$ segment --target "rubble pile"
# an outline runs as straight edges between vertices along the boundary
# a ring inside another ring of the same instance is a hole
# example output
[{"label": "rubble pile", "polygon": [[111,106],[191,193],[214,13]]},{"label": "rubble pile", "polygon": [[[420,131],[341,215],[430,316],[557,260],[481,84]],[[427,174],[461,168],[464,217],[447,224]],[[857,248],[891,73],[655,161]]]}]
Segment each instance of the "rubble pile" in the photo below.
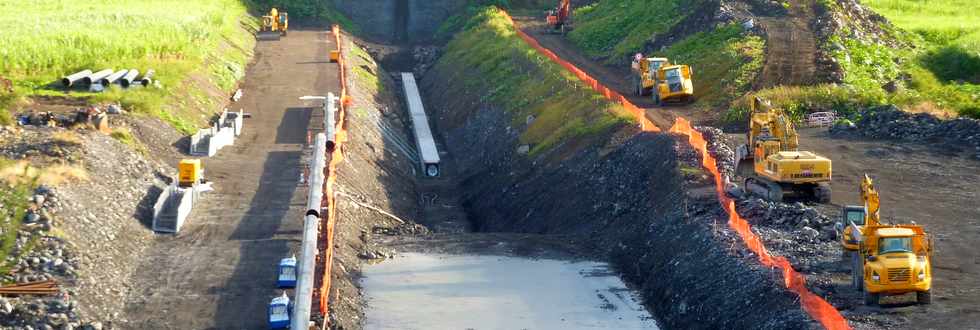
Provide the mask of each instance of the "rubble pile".
[{"label": "rubble pile", "polygon": [[980,121],[968,118],[959,118],[948,120],[944,120],[929,114],[921,113],[908,113],[892,105],[864,109],[861,118],[853,126],[844,124],[835,125],[831,129],[831,134],[839,134],[856,133],[873,138],[894,139],[910,141],[925,142],[936,139],[945,140],[953,145],[972,146],[976,153],[975,157],[980,160]]}]

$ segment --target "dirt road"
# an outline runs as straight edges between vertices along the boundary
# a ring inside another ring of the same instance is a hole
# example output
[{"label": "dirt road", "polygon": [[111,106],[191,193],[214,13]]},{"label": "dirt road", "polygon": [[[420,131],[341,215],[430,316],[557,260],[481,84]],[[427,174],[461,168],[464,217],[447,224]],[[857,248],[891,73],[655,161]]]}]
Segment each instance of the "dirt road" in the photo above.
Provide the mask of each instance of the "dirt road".
[{"label": "dirt road", "polygon": [[[980,300],[980,252],[975,248],[980,242],[980,207],[977,201],[980,194],[980,162],[943,152],[944,147],[926,144],[913,144],[861,139],[839,139],[830,137],[825,130],[802,129],[801,134],[801,149],[813,151],[832,159],[834,175],[832,203],[837,204],[860,204],[859,183],[865,172],[871,174],[882,195],[882,218],[898,221],[914,221],[925,226],[935,239],[933,304],[925,307],[905,304],[893,304],[878,308],[859,307],[855,312],[875,314],[893,319],[888,323],[909,328],[935,327],[938,323],[955,328],[979,328],[980,311],[975,302]],[[627,96],[637,105],[648,109],[648,117],[652,114],[683,115],[701,126],[714,124],[714,116],[689,108],[656,108],[645,98],[630,96],[631,87],[626,85],[628,68],[611,68],[592,61],[577,51],[575,47],[559,35],[545,34],[539,19],[528,17],[516,18],[524,31],[538,39],[541,44],[588,73],[604,84]],[[800,28],[799,19],[768,22],[771,32],[782,33],[769,38],[785,44],[793,50],[769,52],[778,58],[767,58],[768,72],[763,73],[764,87],[776,84],[806,84],[813,75],[812,52],[803,57],[795,48],[805,49],[808,27]],[[839,274],[840,288],[847,291],[846,274]],[[855,305],[861,305],[859,296],[855,296]]]},{"label": "dirt road", "polygon": [[[933,304],[925,307],[898,303],[876,308],[858,308],[863,312],[876,312],[899,315],[910,321],[902,327],[914,328],[933,327],[938,324],[957,329],[975,329],[980,327],[980,308],[976,304],[980,296],[980,252],[976,247],[980,240],[980,205],[977,201],[980,194],[980,162],[943,152],[943,146],[829,137],[825,130],[803,129],[801,133],[801,148],[814,151],[833,160],[833,189],[832,202],[836,205],[862,205],[859,191],[860,181],[865,173],[871,175],[881,195],[881,216],[884,221],[899,223],[915,222],[923,225],[933,238],[935,246],[933,265]],[[841,288],[846,288],[848,279],[845,273],[834,278]],[[907,302],[915,299],[907,297],[894,302]]]},{"label": "dirt road", "polygon": [[322,95],[330,91],[338,91],[336,65],[329,64],[327,50],[335,48],[332,40],[325,31],[293,31],[279,41],[262,41],[256,46],[254,63],[248,68],[243,87],[245,97],[233,107],[242,107],[253,116],[246,120],[243,133],[233,146],[221,150],[216,157],[204,160],[205,176],[214,182],[215,191],[205,194],[201,203],[196,206],[178,236],[160,235],[145,257],[143,263],[129,281],[136,286],[129,296],[122,327],[133,329],[257,329],[266,327],[266,308],[269,300],[279,292],[275,287],[276,265],[281,258],[297,253],[302,234],[302,212],[306,190],[297,186],[312,105],[297,99],[305,95]]}]

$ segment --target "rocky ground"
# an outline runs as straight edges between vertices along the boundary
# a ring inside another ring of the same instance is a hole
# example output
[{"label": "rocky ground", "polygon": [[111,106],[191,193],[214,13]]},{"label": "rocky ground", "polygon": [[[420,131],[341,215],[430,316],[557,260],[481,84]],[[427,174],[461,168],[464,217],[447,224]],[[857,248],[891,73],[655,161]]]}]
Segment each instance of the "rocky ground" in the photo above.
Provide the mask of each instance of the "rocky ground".
[{"label": "rocky ground", "polygon": [[134,265],[139,252],[151,236],[146,226],[146,211],[166,182],[167,175],[175,173],[172,168],[147,159],[134,148],[106,135],[89,130],[69,130],[61,128],[25,126],[0,128],[0,156],[10,159],[27,161],[30,165],[40,168],[59,166],[72,169],[74,177],[64,182],[45,183],[45,173],[32,193],[11,254],[6,257],[11,269],[2,279],[7,283],[19,283],[53,278],[62,288],[62,294],[46,297],[16,297],[0,300],[0,326],[21,329],[93,329],[110,328],[127,289],[126,278]]},{"label": "rocky ground", "polygon": [[942,119],[928,113],[909,113],[901,110],[894,106],[882,106],[865,109],[860,112],[860,118],[855,122],[846,121],[832,127],[830,131],[832,135],[845,136],[853,136],[857,135],[877,139],[898,140],[907,142],[928,143],[933,143],[955,153],[965,155],[969,158],[980,159],[980,121],[963,117],[952,119]]}]

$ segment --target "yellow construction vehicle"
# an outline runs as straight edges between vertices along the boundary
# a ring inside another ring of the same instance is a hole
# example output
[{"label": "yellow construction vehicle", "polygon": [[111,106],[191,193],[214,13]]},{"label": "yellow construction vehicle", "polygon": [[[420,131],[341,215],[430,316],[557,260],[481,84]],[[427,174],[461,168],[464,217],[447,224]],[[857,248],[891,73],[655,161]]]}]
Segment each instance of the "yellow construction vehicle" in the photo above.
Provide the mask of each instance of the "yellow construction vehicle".
[{"label": "yellow construction vehicle", "polygon": [[855,264],[852,271],[856,286],[861,278],[858,289],[864,291],[865,303],[869,305],[877,305],[882,295],[898,295],[915,292],[917,303],[922,304],[931,304],[931,261],[932,243],[922,227],[915,224],[889,225],[865,225],[863,234],[858,234],[861,230],[856,228],[852,230],[852,234],[860,243],[860,255],[855,257]]},{"label": "yellow construction vehicle", "polygon": [[657,82],[654,92],[654,100],[657,105],[663,105],[669,103],[681,103],[686,104],[693,101],[694,90],[691,77],[693,73],[691,68],[687,65],[669,65],[658,68],[656,83]]},{"label": "yellow construction vehicle", "polygon": [[738,173],[745,178],[744,185],[745,191],[773,201],[782,201],[788,194],[802,199],[815,200],[821,203],[829,203],[831,195],[831,160],[811,152],[798,150],[799,144],[798,135],[790,118],[780,109],[772,108],[768,102],[756,97],[752,101],[747,136],[747,143],[738,147],[736,154],[739,161]]},{"label": "yellow construction vehicle", "polygon": [[864,226],[876,226],[881,224],[879,214],[880,201],[878,193],[874,186],[871,178],[866,174],[861,184],[861,196],[865,206],[848,205],[842,206],[842,220],[838,225],[843,253],[841,258],[847,258],[849,254],[858,251],[860,243],[853,238],[852,231],[855,229],[863,231]]},{"label": "yellow construction vehicle", "polygon": [[262,23],[257,38],[260,40],[279,40],[281,36],[286,36],[288,29],[288,13],[284,11],[280,11],[276,8],[272,8],[268,14],[262,17]]},{"label": "yellow construction vehicle", "polygon": [[645,58],[640,54],[636,55],[631,66],[633,74],[634,95],[643,96],[651,95],[656,84],[657,75],[661,67],[668,66],[669,62],[667,58],[657,57],[649,57]]}]

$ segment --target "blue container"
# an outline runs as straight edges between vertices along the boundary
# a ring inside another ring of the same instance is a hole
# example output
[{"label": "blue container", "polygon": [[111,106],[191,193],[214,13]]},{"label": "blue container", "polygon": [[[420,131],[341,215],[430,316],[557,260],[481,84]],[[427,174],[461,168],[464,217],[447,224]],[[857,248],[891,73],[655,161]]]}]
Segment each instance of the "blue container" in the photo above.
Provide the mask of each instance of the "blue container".
[{"label": "blue container", "polygon": [[268,309],[269,329],[288,329],[290,326],[291,302],[287,295],[284,292],[282,296],[274,298],[269,304]]},{"label": "blue container", "polygon": [[293,256],[288,258],[283,258],[279,263],[277,275],[277,286],[280,288],[295,288],[297,276],[297,259]]}]

